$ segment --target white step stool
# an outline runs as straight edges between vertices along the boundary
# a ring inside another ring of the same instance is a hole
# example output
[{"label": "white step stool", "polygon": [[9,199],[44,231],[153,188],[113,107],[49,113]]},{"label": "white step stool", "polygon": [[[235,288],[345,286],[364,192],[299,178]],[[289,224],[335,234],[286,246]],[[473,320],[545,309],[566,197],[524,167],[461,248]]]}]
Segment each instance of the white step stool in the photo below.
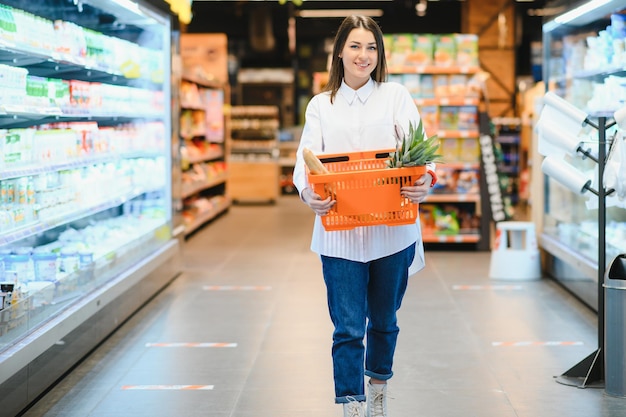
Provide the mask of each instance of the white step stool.
[{"label": "white step stool", "polygon": [[496,232],[495,247],[491,254],[490,270],[489,275],[491,279],[514,280],[532,280],[541,278],[541,270],[540,255],[537,244],[534,225],[532,222],[510,221],[496,223]]}]

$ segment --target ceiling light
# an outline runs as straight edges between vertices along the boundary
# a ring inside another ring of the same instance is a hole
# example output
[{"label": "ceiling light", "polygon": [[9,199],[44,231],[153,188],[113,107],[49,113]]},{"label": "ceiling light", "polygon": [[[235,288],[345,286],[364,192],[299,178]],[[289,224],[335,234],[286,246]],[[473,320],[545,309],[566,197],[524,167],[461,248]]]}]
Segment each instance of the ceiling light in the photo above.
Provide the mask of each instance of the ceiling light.
[{"label": "ceiling light", "polygon": [[427,4],[426,0],[420,0],[415,6],[417,16],[423,17],[424,16],[425,16],[427,8]]}]

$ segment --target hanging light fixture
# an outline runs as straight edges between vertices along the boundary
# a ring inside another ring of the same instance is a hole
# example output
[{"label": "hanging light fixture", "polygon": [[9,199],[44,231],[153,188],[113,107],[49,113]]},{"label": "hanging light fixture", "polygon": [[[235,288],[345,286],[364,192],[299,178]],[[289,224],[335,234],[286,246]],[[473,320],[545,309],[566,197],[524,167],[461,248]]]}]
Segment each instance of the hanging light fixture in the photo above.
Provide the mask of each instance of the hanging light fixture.
[{"label": "hanging light fixture", "polygon": [[415,6],[417,16],[421,17],[425,16],[427,9],[427,0],[419,0],[419,1]]}]

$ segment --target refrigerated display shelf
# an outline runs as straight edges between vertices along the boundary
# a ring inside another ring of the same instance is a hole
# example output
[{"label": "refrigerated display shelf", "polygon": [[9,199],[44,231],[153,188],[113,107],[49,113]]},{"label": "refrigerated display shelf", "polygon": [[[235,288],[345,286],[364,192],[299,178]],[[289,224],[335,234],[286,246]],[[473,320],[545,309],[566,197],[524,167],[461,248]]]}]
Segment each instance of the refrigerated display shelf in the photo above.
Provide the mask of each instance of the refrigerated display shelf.
[{"label": "refrigerated display shelf", "polygon": [[413,73],[424,74],[440,74],[444,75],[453,74],[475,74],[480,72],[480,67],[466,66],[468,67],[442,66],[434,66],[430,65],[428,66],[408,65],[406,66],[393,66],[388,69],[389,74],[409,74]]},{"label": "refrigerated display shelf", "polygon": [[423,233],[423,241],[426,243],[478,243],[481,239],[480,233],[457,234],[455,235],[443,235],[427,233]]},{"label": "refrigerated display shelf", "polygon": [[45,124],[63,122],[72,122],[93,121],[102,126],[112,125],[131,122],[138,119],[153,120],[160,120],[160,115],[153,113],[138,113],[130,115],[121,115],[118,113],[97,113],[86,110],[82,113],[64,113],[60,108],[40,109],[32,109],[16,108],[18,106],[0,106],[0,127],[5,128],[23,128]]},{"label": "refrigerated display shelf", "polygon": [[61,225],[75,221],[120,205],[137,197],[146,193],[159,190],[162,188],[152,189],[137,189],[139,188],[120,193],[116,196],[109,197],[106,201],[94,202],[77,210],[71,211],[43,220],[30,223],[16,229],[7,231],[0,234],[0,245],[4,245],[16,242],[52,229]]},{"label": "refrigerated display shelf", "polygon": [[114,154],[110,154],[94,157],[79,158],[70,161],[54,163],[46,163],[30,164],[20,167],[11,167],[0,171],[0,181],[3,180],[26,176],[30,176],[53,171],[58,171],[86,167],[99,164],[115,162],[124,159],[151,158],[160,157],[162,154],[149,151],[137,151],[137,152]]},{"label": "refrigerated display shelf", "polygon": [[74,79],[84,81],[130,86],[152,87],[154,89],[160,88],[162,81],[156,82],[150,78],[145,77],[137,78],[128,78],[123,73],[112,68],[98,68],[92,63],[78,57],[51,52],[51,53],[23,45],[15,45],[4,39],[0,39],[0,64],[22,67],[28,69],[29,74],[34,76],[55,78]]}]

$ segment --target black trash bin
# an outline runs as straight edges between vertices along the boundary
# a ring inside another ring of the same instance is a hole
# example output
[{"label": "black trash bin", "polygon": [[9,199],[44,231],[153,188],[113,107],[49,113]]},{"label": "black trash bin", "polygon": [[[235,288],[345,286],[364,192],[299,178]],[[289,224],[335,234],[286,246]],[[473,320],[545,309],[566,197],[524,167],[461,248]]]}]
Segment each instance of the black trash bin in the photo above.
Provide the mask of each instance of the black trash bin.
[{"label": "black trash bin", "polygon": [[605,302],[605,315],[604,326],[605,350],[604,354],[605,362],[605,391],[608,395],[626,397],[626,254],[619,254],[611,263],[607,271],[604,284]]}]

